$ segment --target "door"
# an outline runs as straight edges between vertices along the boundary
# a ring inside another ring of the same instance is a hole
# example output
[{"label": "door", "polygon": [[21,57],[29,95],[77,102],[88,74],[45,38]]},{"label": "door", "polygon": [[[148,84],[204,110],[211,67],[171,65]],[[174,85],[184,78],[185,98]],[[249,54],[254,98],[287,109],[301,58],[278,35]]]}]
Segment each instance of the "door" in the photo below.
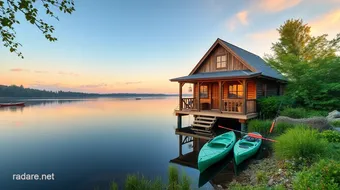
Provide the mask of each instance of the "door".
[{"label": "door", "polygon": [[217,83],[213,83],[212,86],[211,96],[212,98],[211,103],[212,101],[211,105],[212,103],[212,109],[219,109],[219,84]]}]

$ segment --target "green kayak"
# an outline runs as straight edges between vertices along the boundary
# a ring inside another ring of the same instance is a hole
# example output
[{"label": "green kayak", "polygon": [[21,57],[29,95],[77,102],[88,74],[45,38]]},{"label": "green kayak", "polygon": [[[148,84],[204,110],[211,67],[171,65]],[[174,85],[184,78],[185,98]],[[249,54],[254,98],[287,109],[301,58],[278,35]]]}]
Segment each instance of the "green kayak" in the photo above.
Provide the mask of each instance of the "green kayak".
[{"label": "green kayak", "polygon": [[202,172],[208,168],[210,166],[224,158],[232,149],[236,141],[236,137],[234,132],[232,131],[219,135],[212,139],[203,146],[200,151],[198,157],[198,168],[200,172]]},{"label": "green kayak", "polygon": [[[238,165],[245,160],[250,157],[254,155],[259,149],[261,145],[262,141],[262,139],[254,138],[250,137],[247,135],[241,139],[237,141],[234,147],[234,156],[236,165]],[[261,136],[259,133],[255,132],[252,132],[255,134]]]}]

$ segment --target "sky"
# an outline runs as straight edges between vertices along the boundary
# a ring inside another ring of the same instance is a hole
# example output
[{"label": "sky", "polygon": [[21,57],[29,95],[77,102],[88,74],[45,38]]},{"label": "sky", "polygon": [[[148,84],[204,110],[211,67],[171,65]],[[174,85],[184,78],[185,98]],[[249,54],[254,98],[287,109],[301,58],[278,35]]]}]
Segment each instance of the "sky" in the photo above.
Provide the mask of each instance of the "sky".
[{"label": "sky", "polygon": [[24,54],[25,58],[21,59],[1,45],[0,50],[0,84],[7,85],[21,85],[32,88],[51,90],[67,90],[85,92],[112,93],[124,92],[149,93],[178,93],[178,83],[170,83],[168,79],[188,75],[218,37],[261,56],[271,53],[270,44],[278,40],[278,33],[276,29],[288,19],[302,19],[311,26],[313,35],[329,34],[330,39],[340,32],[340,0],[241,0],[237,1],[229,0],[146,0],[142,1],[126,0],[75,0],[75,11],[71,16],[57,12],[60,22],[45,16],[41,13],[42,17],[54,26],[56,30],[54,34],[58,41],[53,43],[46,40],[40,31],[31,24],[24,22],[23,16],[18,16],[22,24],[16,25],[17,39],[23,46],[19,50]]}]

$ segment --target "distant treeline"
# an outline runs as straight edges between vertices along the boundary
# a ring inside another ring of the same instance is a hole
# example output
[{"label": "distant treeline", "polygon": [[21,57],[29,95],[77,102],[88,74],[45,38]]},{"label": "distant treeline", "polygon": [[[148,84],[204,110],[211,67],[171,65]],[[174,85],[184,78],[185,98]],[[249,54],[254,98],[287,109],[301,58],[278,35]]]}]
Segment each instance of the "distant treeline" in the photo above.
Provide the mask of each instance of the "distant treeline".
[{"label": "distant treeline", "polygon": [[56,91],[58,92],[43,90],[34,89],[28,88],[24,88],[21,84],[21,86],[12,85],[10,86],[0,85],[0,97],[30,97],[34,98],[41,97],[64,98],[77,97],[75,98],[96,97],[142,97],[163,96],[171,96],[173,95],[165,94],[158,94],[140,93],[142,94],[134,93],[112,93],[108,94],[88,93],[77,92],[63,91]]}]

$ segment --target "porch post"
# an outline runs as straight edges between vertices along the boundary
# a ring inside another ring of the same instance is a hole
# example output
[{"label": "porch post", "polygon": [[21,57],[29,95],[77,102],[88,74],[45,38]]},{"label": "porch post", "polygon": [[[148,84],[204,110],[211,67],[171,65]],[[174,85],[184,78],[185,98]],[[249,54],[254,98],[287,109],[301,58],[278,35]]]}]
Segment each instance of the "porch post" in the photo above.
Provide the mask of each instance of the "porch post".
[{"label": "porch post", "polygon": [[198,98],[197,105],[198,103],[197,107],[197,110],[200,111],[200,82],[197,83],[198,89]]},{"label": "porch post", "polygon": [[179,82],[179,110],[182,110],[183,106],[182,99],[182,89],[183,83]]},{"label": "porch post", "polygon": [[246,133],[248,130],[247,131],[247,126],[246,122],[248,121],[245,120],[239,120],[239,121],[241,125],[241,131]]},{"label": "porch post", "polygon": [[221,113],[222,111],[222,99],[223,95],[222,88],[222,81],[219,81],[219,109]]},{"label": "porch post", "polygon": [[246,79],[243,79],[243,95],[244,99],[243,108],[243,114],[246,115],[247,113],[247,100],[246,102],[247,98],[247,83]]}]

